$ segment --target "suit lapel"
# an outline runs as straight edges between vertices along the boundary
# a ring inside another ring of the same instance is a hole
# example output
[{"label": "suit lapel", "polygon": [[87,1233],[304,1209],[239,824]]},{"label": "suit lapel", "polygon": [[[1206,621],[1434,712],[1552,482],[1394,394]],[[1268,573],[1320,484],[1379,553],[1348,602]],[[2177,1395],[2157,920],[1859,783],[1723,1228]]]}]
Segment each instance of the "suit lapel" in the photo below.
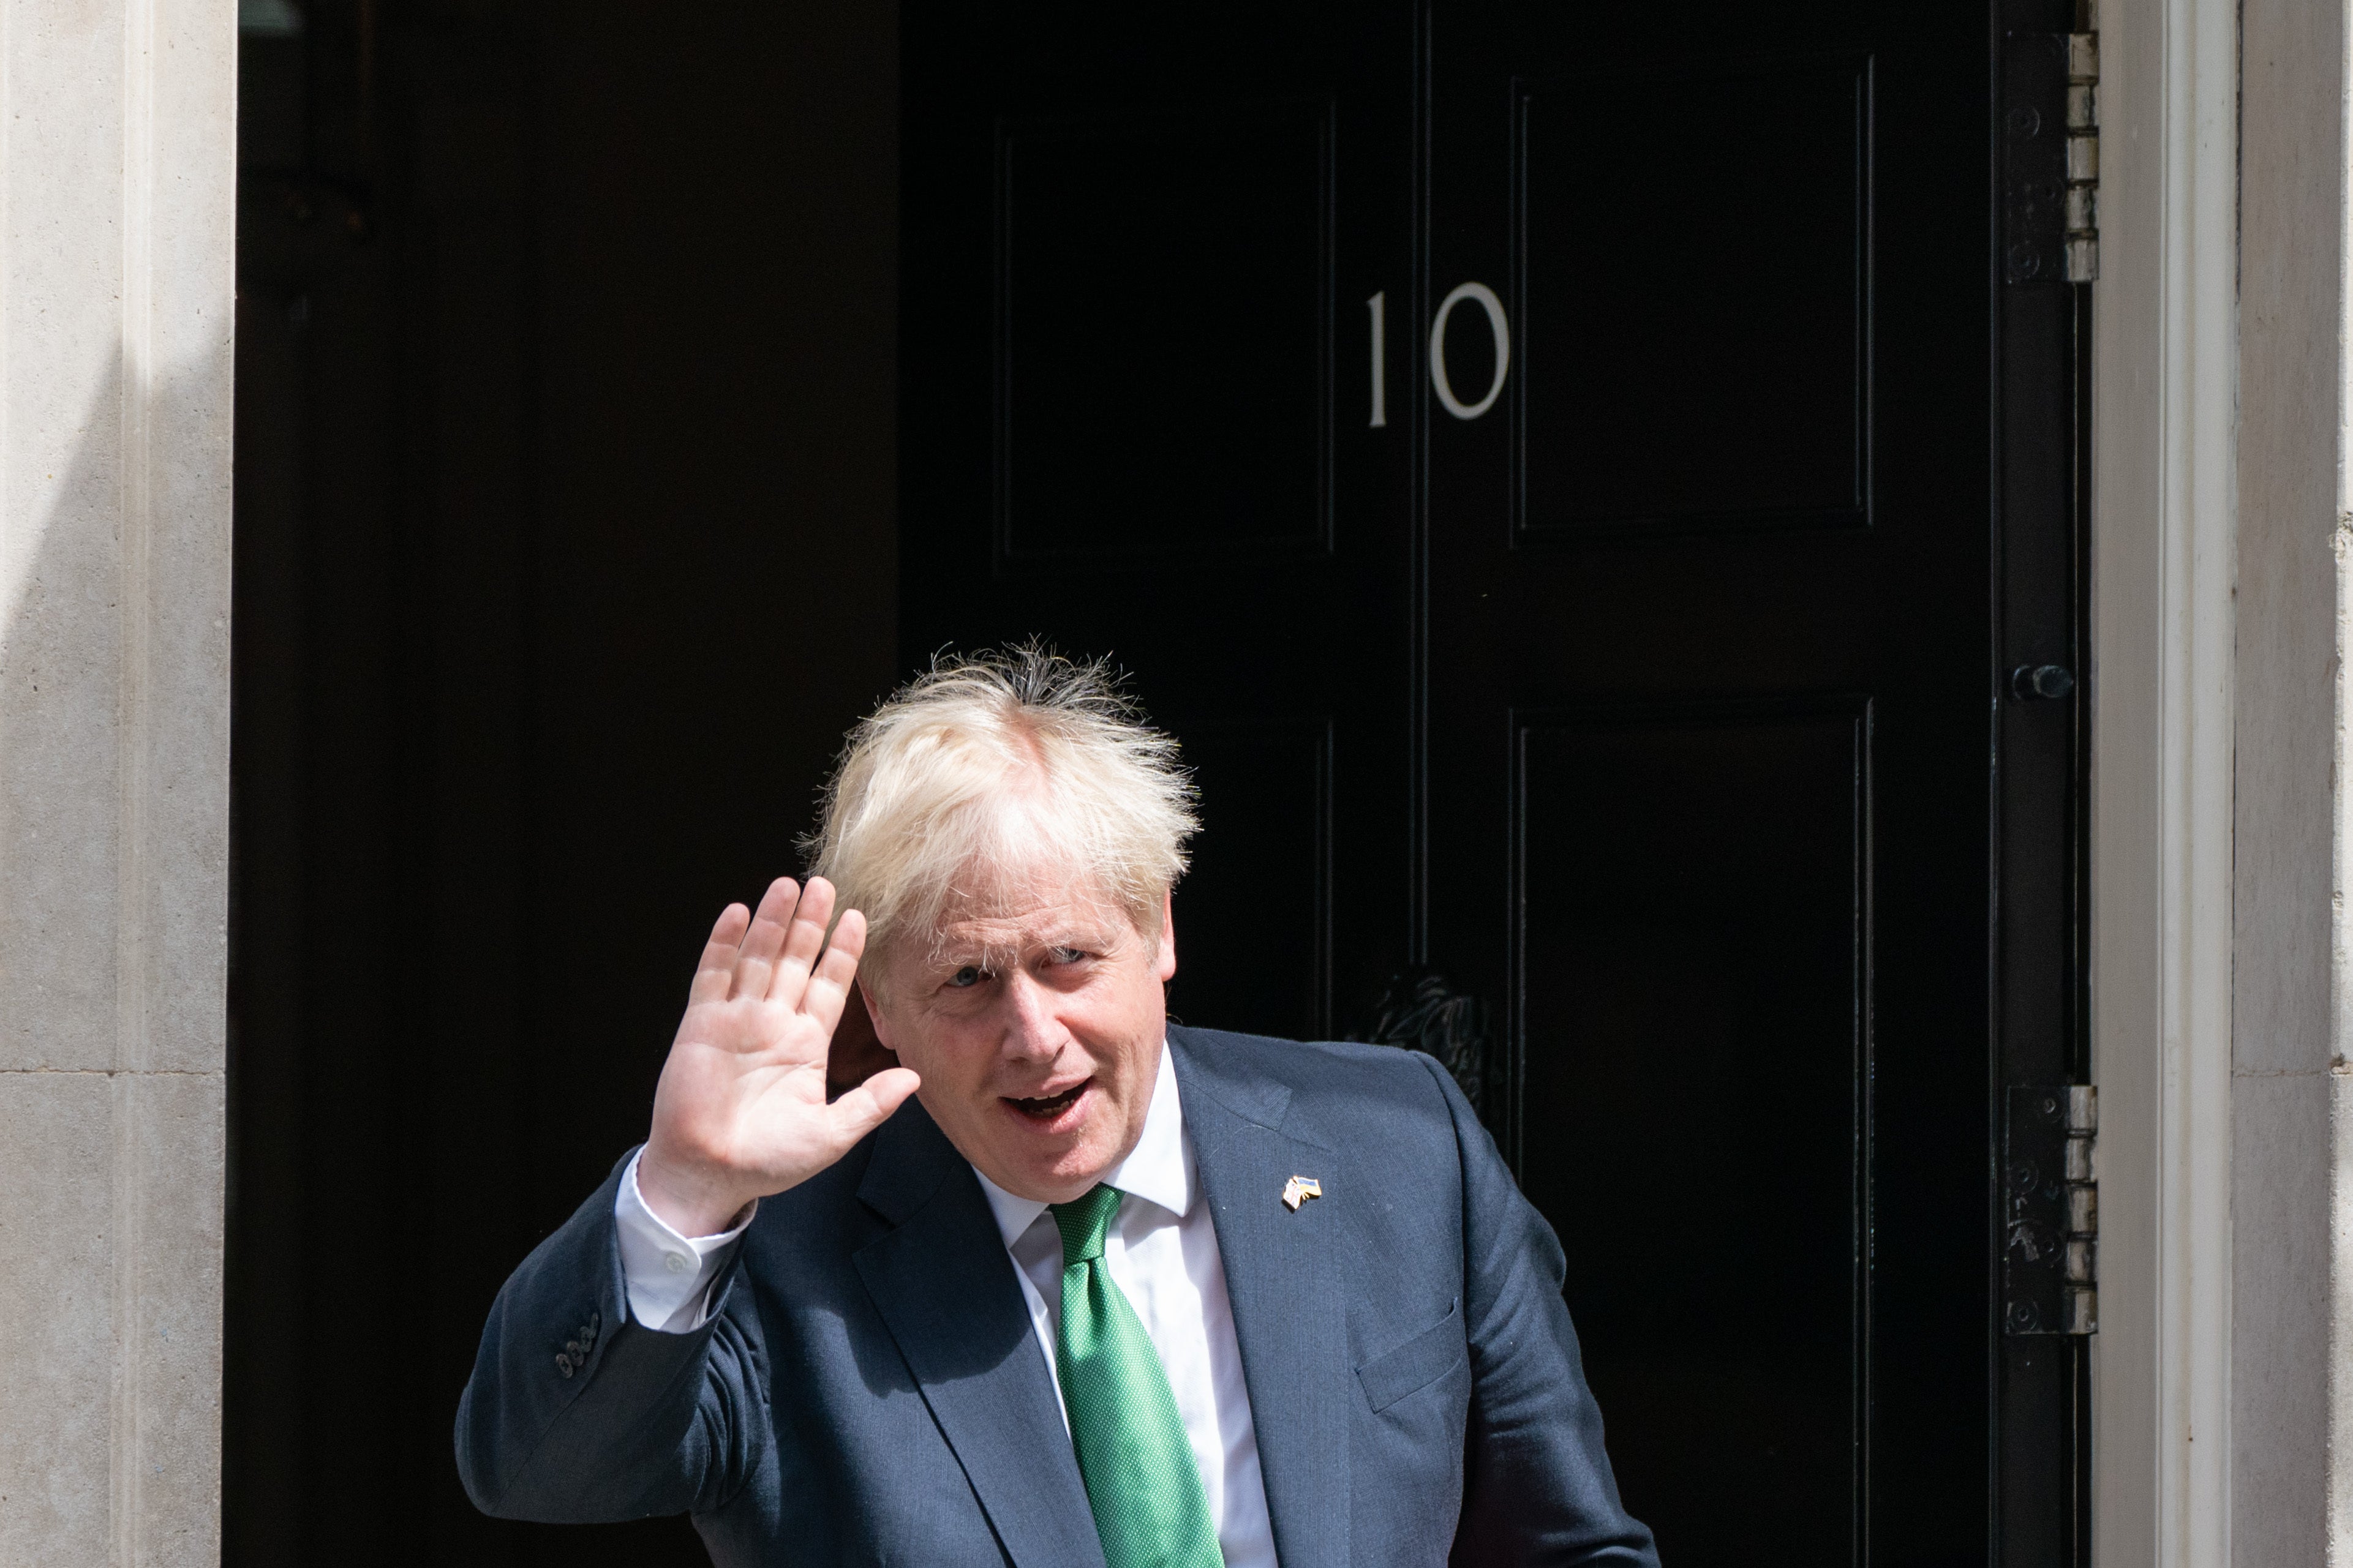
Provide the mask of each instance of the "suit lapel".
[{"label": "suit lapel", "polygon": [[1013,1268],[976,1179],[919,1104],[910,1101],[881,1130],[859,1196],[895,1228],[855,1254],[858,1271],[1011,1561],[1024,1568],[1103,1563],[1101,1546],[1072,1449]]},{"label": "suit lapel", "polygon": [[[1333,1152],[1298,1131],[1284,1129],[1291,1091],[1268,1080],[1224,1073],[1176,1026],[1169,1029],[1187,1130],[1216,1230],[1238,1339],[1278,1557],[1286,1568],[1344,1568],[1349,1560],[1349,1397],[1352,1381],[1335,1251],[1335,1207],[1358,1197],[1336,1175]],[[1291,1212],[1280,1202],[1283,1185],[1294,1174],[1321,1179],[1328,1194]]]}]

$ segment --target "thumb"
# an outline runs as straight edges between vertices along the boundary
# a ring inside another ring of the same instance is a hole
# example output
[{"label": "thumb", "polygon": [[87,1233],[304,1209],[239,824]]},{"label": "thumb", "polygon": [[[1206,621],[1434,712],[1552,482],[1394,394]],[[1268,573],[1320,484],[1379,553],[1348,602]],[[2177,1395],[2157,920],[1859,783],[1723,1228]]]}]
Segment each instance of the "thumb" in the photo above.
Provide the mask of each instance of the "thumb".
[{"label": "thumb", "polygon": [[833,1119],[835,1133],[845,1149],[865,1136],[893,1114],[921,1084],[919,1075],[908,1068],[891,1068],[879,1073],[836,1099],[828,1109]]}]

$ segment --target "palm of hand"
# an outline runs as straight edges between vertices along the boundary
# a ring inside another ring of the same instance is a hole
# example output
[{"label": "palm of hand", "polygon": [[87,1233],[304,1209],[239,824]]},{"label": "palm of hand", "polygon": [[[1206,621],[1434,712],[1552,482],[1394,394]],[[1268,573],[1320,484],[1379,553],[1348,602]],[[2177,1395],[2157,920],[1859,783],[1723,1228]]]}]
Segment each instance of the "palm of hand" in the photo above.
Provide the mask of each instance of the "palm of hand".
[{"label": "palm of hand", "polygon": [[787,1189],[829,1166],[899,1105],[916,1086],[915,1075],[903,1069],[883,1073],[828,1105],[826,1097],[826,1054],[863,949],[863,918],[845,910],[828,946],[824,936],[834,901],[830,885],[815,879],[805,892],[786,878],[772,885],[755,915],[732,904],[714,927],[692,984],[687,1008],[657,1089],[652,1129],[639,1168],[640,1194],[663,1219],[687,1235],[710,1234],[754,1198]]},{"label": "palm of hand", "polygon": [[812,1173],[794,1170],[795,1157],[812,1139],[811,1117],[826,1108],[824,1074],[830,1031],[806,1014],[768,998],[733,997],[689,1005],[664,1072],[665,1088],[674,1077],[680,1091],[672,1102],[696,1124],[697,1140],[723,1153],[731,1164],[783,1177],[786,1186]]}]

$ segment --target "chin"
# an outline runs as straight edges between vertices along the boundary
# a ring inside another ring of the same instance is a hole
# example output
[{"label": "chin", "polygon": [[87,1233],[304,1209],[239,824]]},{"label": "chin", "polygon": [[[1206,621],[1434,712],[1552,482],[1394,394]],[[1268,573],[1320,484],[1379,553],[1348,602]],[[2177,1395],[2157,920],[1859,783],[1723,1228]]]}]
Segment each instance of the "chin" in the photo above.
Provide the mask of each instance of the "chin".
[{"label": "chin", "polygon": [[1050,1184],[1065,1185],[1074,1183],[1091,1183],[1103,1167],[1092,1157],[1092,1152],[1082,1148],[1074,1148],[1060,1155],[1033,1162],[1031,1169],[1038,1179]]},{"label": "chin", "polygon": [[1038,1191],[1052,1191],[1064,1194],[1050,1201],[1069,1201],[1084,1194],[1097,1183],[1112,1163],[1083,1140],[1061,1153],[1039,1159],[1033,1151],[1031,1159],[1023,1163],[1027,1174]]}]

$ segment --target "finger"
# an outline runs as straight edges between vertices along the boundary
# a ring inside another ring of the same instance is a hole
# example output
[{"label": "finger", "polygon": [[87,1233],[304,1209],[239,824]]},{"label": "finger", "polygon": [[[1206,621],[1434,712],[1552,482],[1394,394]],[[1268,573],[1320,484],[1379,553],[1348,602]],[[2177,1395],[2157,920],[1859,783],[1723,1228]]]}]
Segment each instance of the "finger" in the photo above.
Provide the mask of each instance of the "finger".
[{"label": "finger", "polygon": [[799,898],[799,889],[791,878],[778,878],[771,884],[751,921],[736,962],[730,995],[736,997],[762,997],[767,994],[777,954],[785,943],[794,909]]},{"label": "finger", "polygon": [[914,1071],[902,1068],[886,1069],[840,1096],[827,1108],[833,1122],[833,1130],[840,1148],[846,1151],[889,1118],[920,1086],[920,1078]]},{"label": "finger", "polygon": [[824,945],[826,930],[836,898],[832,885],[823,878],[811,878],[796,911],[766,994],[770,1000],[797,1007],[809,973]]},{"label": "finger", "polygon": [[799,1010],[820,1025],[829,1037],[840,1020],[864,946],[865,922],[860,910],[844,910],[828,947],[809,978],[799,1005]]},{"label": "finger", "polygon": [[717,918],[690,986],[690,1005],[725,999],[730,986],[742,937],[751,920],[750,912],[742,903],[730,903]]}]

